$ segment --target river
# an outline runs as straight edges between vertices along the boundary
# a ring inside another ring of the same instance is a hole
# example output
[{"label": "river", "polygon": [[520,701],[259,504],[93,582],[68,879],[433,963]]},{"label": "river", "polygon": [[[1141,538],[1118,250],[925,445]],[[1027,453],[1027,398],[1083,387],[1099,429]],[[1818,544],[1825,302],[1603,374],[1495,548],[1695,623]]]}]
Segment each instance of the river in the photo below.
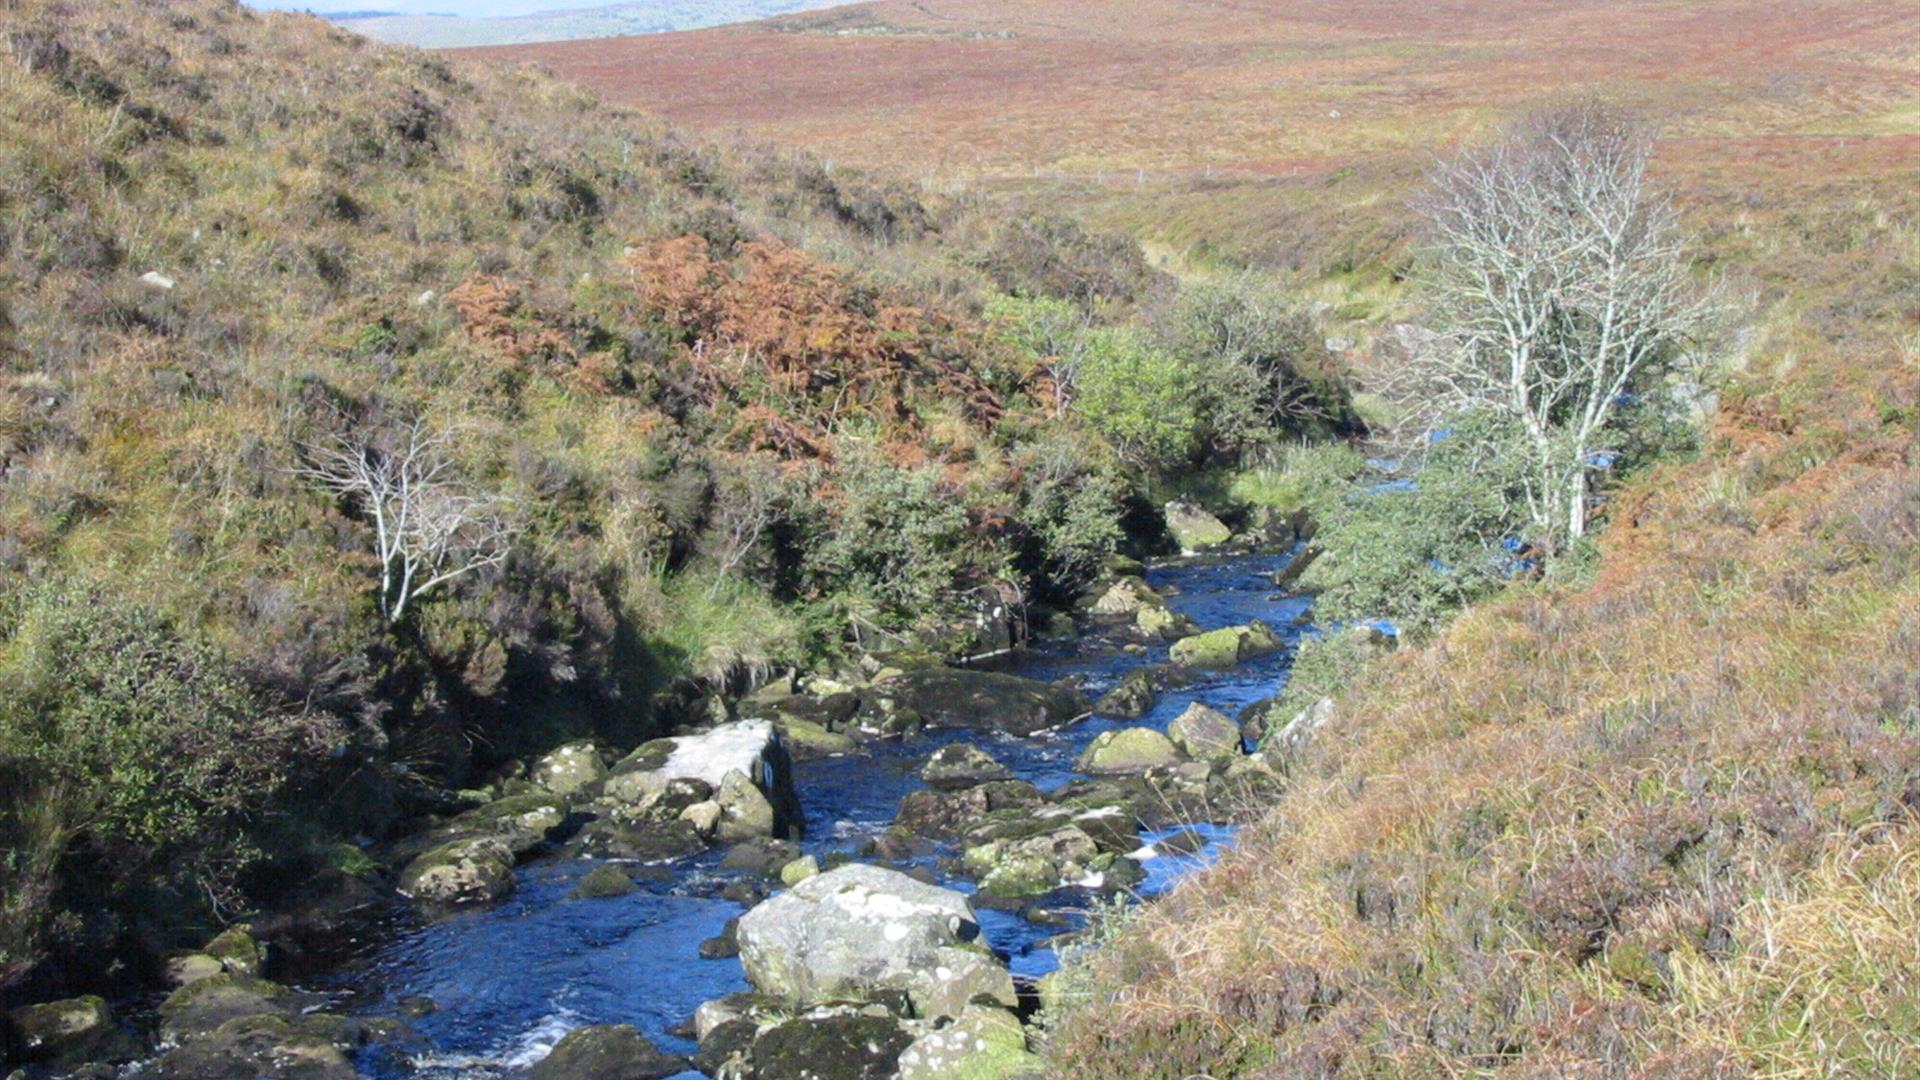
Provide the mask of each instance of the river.
[{"label": "river", "polygon": [[[592,860],[539,861],[520,868],[517,892],[499,905],[431,920],[400,913],[355,944],[344,961],[316,985],[358,1015],[400,1015],[428,998],[434,1010],[409,1021],[434,1044],[432,1051],[389,1052],[360,1066],[374,1078],[511,1078],[545,1055],[565,1031],[585,1024],[632,1023],[664,1049],[691,1054],[695,1045],[672,1033],[702,1002],[748,988],[737,959],[702,959],[698,947],[745,909],[718,894],[728,880],[716,851],[654,868],[656,877],[622,898],[567,900],[574,883],[596,865]],[[1233,715],[1244,705],[1280,692],[1311,598],[1274,595],[1271,576],[1290,555],[1251,555],[1177,561],[1149,569],[1148,582],[1203,630],[1263,619],[1288,641],[1288,649],[1163,693],[1152,712],[1138,722],[1091,719],[1034,739],[948,729],[865,746],[861,753],[796,764],[794,779],[806,814],[806,852],[852,851],[890,824],[903,796],[921,785],[917,770],[931,752],[950,742],[971,739],[1043,791],[1074,779],[1073,762],[1093,736],[1116,727],[1142,724],[1162,729],[1194,700]],[[1041,645],[1008,658],[1003,670],[1038,680],[1080,680],[1091,700],[1136,667],[1167,661],[1166,644],[1130,654],[1115,641],[1093,635],[1079,642]],[[981,908],[982,928],[1017,976],[1040,977],[1058,964],[1047,942],[1074,923],[1073,909],[1087,900],[1070,892],[1059,899],[1069,925],[1038,925],[1013,913]],[[1208,845],[1194,855],[1150,857],[1141,895],[1159,893],[1233,841],[1228,827],[1202,826]],[[965,892],[973,888],[963,877],[942,882]]]}]

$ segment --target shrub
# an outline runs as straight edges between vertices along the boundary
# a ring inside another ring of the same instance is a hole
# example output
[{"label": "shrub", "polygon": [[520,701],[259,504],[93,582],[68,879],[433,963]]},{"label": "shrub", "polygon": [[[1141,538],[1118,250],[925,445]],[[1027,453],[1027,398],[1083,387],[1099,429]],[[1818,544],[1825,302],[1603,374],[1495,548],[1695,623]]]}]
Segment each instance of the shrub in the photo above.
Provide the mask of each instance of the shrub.
[{"label": "shrub", "polygon": [[[265,707],[212,647],[152,611],[129,605],[99,584],[62,580],[11,599],[0,625],[0,826],[10,856],[1,885],[10,908],[23,906],[21,895],[37,889],[57,895],[171,886],[188,895],[223,896],[240,870],[260,855],[251,836],[285,785],[318,759],[320,727]],[[0,948],[12,963],[33,959],[47,912],[30,910],[9,921]]]},{"label": "shrub", "polygon": [[1044,586],[1066,594],[1095,577],[1126,536],[1122,524],[1129,488],[1111,467],[1103,467],[1094,448],[1066,439],[1056,439],[1037,446],[1025,470],[1018,524],[1034,539],[1038,561],[1033,575]]},{"label": "shrub", "polygon": [[818,599],[845,593],[850,604],[869,604],[883,620],[898,625],[910,621],[915,614],[937,612],[968,560],[970,543],[968,514],[963,504],[939,482],[938,474],[895,466],[866,447],[847,441],[836,485],[814,508],[806,528],[804,564],[810,594]]},{"label": "shrub", "polygon": [[1481,411],[1457,416],[1443,438],[1431,445],[1420,468],[1408,478],[1387,478],[1327,503],[1320,512],[1316,542],[1327,552],[1306,571],[1301,584],[1321,593],[1316,609],[1322,623],[1384,618],[1411,634],[1430,630],[1461,605],[1497,590],[1521,565],[1514,552],[1528,520],[1520,490],[1528,461],[1514,433],[1497,416]]},{"label": "shrub", "polygon": [[1088,332],[1078,380],[1080,390],[1073,407],[1131,463],[1145,470],[1169,469],[1189,459],[1197,446],[1199,417],[1196,406],[1194,373],[1181,357],[1156,345],[1144,332],[1129,328],[1103,328]]},{"label": "shrub", "polygon": [[1210,448],[1241,461],[1270,461],[1288,435],[1323,435],[1357,428],[1349,391],[1315,321],[1274,281],[1252,274],[1242,274],[1219,281],[1198,284],[1183,290],[1171,308],[1156,320],[1155,330],[1164,347],[1187,358],[1195,372],[1196,408],[1203,421]]},{"label": "shrub", "polygon": [[1129,303],[1145,298],[1157,278],[1136,241],[1115,235],[1091,233],[1068,217],[1012,214],[994,233],[985,251],[978,258],[979,266],[1001,290],[1018,295],[1066,300],[1090,311],[1109,303]]}]

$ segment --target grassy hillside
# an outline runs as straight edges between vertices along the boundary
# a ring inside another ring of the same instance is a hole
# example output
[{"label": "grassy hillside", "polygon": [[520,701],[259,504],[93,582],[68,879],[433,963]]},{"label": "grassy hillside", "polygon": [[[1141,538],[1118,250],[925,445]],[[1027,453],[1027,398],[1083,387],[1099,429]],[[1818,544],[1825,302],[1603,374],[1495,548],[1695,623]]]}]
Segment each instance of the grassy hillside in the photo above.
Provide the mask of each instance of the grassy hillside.
[{"label": "grassy hillside", "polygon": [[[304,879],[316,861],[353,862],[338,839],[383,834],[500,762],[585,730],[627,746],[675,721],[692,698],[773,666],[833,662],[855,637],[939,653],[970,650],[968,605],[1068,589],[1118,544],[1130,473],[1107,439],[1059,407],[1040,362],[979,319],[985,299],[1021,282],[1100,282],[1104,311],[1125,311],[1154,287],[1136,250],[1058,225],[1048,232],[779,151],[710,151],[533,72],[474,67],[383,47],[309,17],[255,14],[224,0],[158,4],[28,0],[0,8],[0,699],[0,986],[55,956],[86,970],[131,936],[162,948],[174,924],[253,902],[253,886]],[[374,500],[315,481],[329,450],[375,465],[404,461],[414,431],[428,446],[414,464],[438,477],[431,505],[468,523],[408,537],[433,550],[485,564],[384,618]]]},{"label": "grassy hillside", "polygon": [[837,0],[742,0],[732,3],[717,3],[710,0],[647,0],[635,3],[573,7],[521,16],[489,17],[387,14],[355,18],[335,18],[336,24],[379,41],[426,48],[451,48],[521,44],[679,31],[761,19],[833,5]]}]

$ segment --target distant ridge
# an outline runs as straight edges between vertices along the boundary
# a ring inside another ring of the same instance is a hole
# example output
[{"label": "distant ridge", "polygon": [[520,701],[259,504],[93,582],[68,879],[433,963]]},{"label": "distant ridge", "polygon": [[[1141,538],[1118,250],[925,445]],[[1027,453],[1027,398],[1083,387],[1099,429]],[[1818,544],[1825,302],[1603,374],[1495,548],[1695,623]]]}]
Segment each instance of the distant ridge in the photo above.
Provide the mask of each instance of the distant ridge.
[{"label": "distant ridge", "polygon": [[599,7],[556,10],[521,16],[476,18],[447,14],[410,15],[379,11],[337,12],[324,15],[332,22],[379,41],[429,48],[448,48],[527,44],[658,33],[709,27],[837,6],[846,0],[641,0]]}]

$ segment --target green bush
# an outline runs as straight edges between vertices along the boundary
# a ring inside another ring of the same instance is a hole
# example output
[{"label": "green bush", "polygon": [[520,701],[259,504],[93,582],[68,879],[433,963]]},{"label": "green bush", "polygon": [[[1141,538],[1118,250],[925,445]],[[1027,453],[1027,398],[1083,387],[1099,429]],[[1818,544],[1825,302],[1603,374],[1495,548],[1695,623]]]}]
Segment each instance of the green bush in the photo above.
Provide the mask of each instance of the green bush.
[{"label": "green bush", "polygon": [[1126,536],[1122,523],[1130,488],[1113,467],[1101,461],[1099,450],[1065,439],[1053,439],[1037,446],[1025,473],[1018,523],[1034,539],[1040,563],[1030,574],[1036,581],[1065,595],[1096,577]]},{"label": "green bush", "polygon": [[149,610],[127,604],[101,586],[69,581],[49,583],[10,600],[0,620],[0,830],[9,857],[0,883],[10,915],[0,948],[12,962],[30,962],[44,930],[45,911],[21,898],[36,892],[44,899],[171,887],[186,895],[221,896],[259,852],[253,833],[290,780],[318,761],[325,749],[322,726],[266,708],[213,648]]},{"label": "green bush", "polygon": [[1348,390],[1316,322],[1274,281],[1258,275],[1246,274],[1187,287],[1154,327],[1164,348],[1187,358],[1193,370],[1196,410],[1203,421],[1207,445],[1215,452],[1239,461],[1271,461],[1289,435],[1321,435],[1351,429],[1356,425]]},{"label": "green bush", "polygon": [[1455,609],[1500,588],[1517,567],[1505,544],[1524,535],[1527,516],[1521,493],[1527,463],[1517,438],[1490,413],[1458,416],[1445,436],[1430,446],[1418,471],[1406,479],[1382,478],[1324,506],[1317,515],[1320,528],[1315,542],[1327,552],[1304,574],[1302,585],[1321,593],[1315,610],[1323,624],[1385,618],[1405,633],[1420,633],[1434,628]]},{"label": "green bush", "polygon": [[1200,417],[1196,407],[1194,371],[1183,358],[1158,346],[1146,333],[1133,328],[1098,328],[1087,333],[1074,407],[1083,418],[1106,438],[1127,461],[1149,471],[1170,469],[1188,460],[1198,446]]},{"label": "green bush", "polygon": [[1317,518],[1349,495],[1355,480],[1367,471],[1365,455],[1344,441],[1295,445],[1282,449],[1277,464],[1234,474],[1227,495],[1234,501],[1284,514],[1305,508]]},{"label": "green bush", "polygon": [[870,449],[848,442],[834,497],[811,508],[804,528],[803,569],[810,596],[819,599],[838,597],[851,607],[861,607],[884,622],[902,626],[916,615],[940,611],[972,554],[965,504],[943,488],[936,473],[895,466]]}]

